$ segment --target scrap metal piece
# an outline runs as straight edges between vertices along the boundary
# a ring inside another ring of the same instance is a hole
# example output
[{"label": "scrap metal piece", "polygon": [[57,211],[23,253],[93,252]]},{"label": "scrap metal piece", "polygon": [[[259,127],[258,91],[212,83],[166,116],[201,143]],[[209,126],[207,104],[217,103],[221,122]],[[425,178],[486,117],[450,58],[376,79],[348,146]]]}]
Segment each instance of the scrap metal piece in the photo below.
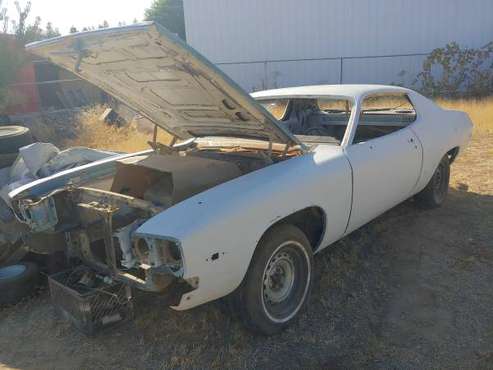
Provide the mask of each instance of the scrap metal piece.
[{"label": "scrap metal piece", "polygon": [[103,232],[105,249],[107,261],[106,262],[109,267],[113,272],[117,273],[117,266],[116,255],[113,237],[113,214],[117,212],[119,208],[111,205],[97,202],[92,202],[90,203],[78,203],[77,206],[83,208],[94,211],[100,215],[102,220],[103,226]]},{"label": "scrap metal piece", "polygon": [[104,242],[108,266],[115,272],[117,271],[117,267],[116,254],[113,237],[112,238],[113,230],[112,221],[114,210],[110,209],[103,214]]},{"label": "scrap metal piece", "polygon": [[121,250],[123,256],[121,262],[122,266],[129,269],[135,267],[137,260],[134,255],[132,251],[132,245],[131,234],[139,227],[142,222],[141,220],[137,220],[132,223],[128,225],[121,228],[114,233],[113,236],[118,239],[119,246]]},{"label": "scrap metal piece", "polygon": [[58,222],[58,218],[54,201],[52,197],[45,197],[36,202],[29,201],[24,203],[23,207],[20,207],[20,212],[24,221],[33,231],[38,232],[49,230],[53,229]]}]

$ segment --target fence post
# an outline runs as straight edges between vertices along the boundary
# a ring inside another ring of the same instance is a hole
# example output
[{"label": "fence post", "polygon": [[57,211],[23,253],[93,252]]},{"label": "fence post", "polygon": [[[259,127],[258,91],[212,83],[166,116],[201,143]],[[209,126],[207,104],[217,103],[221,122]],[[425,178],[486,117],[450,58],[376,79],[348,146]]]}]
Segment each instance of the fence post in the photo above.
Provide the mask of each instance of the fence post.
[{"label": "fence post", "polygon": [[268,71],[268,66],[267,61],[264,61],[264,77],[265,85],[264,89],[268,89],[270,88],[269,84]]},{"label": "fence post", "polygon": [[343,84],[343,59],[345,58],[341,57],[340,60],[340,75],[339,84]]}]

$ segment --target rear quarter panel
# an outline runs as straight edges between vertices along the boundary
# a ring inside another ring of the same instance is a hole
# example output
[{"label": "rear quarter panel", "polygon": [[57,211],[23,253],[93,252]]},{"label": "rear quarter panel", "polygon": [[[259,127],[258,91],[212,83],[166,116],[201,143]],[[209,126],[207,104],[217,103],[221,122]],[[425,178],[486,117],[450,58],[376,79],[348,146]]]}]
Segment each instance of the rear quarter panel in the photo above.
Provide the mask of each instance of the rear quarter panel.
[{"label": "rear quarter panel", "polygon": [[417,112],[423,119],[417,121],[409,126],[413,130],[420,140],[423,150],[423,158],[421,175],[414,192],[416,193],[423,189],[429,181],[442,157],[449,151],[454,148],[459,147],[459,153],[465,149],[472,135],[472,124],[467,114],[463,112],[446,110],[439,107],[435,103],[419,94],[413,92],[410,96]]},{"label": "rear quarter panel", "polygon": [[[319,206],[324,210],[326,217],[326,228],[321,245],[326,245],[338,239],[343,235],[349,215],[351,203],[351,172],[349,164],[339,147],[320,147],[316,151],[272,165],[223,184],[199,194],[176,205],[149,220],[138,229],[137,233],[170,237],[180,240],[184,256],[184,279],[199,277],[199,288],[183,296],[180,304],[175,309],[187,309],[226,295],[238,287],[244,277],[258,242],[267,229],[281,219],[299,210],[312,206]],[[216,253],[219,258],[211,258]]]}]

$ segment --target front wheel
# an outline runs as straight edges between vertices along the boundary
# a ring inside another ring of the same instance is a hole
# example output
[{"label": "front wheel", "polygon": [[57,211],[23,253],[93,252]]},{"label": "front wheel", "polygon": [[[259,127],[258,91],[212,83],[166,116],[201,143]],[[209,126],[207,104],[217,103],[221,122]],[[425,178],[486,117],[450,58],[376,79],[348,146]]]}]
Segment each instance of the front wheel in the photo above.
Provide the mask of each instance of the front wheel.
[{"label": "front wheel", "polygon": [[313,260],[312,249],[308,240],[303,232],[293,225],[280,225],[271,229],[261,240],[254,254],[245,279],[235,295],[236,308],[241,318],[248,328],[265,335],[271,335],[279,332],[291,323],[298,315],[306,303],[310,292],[313,276]]},{"label": "front wheel", "polygon": [[418,204],[420,206],[424,208],[435,208],[441,206],[447,195],[449,186],[450,172],[450,163],[448,155],[445,155],[440,162],[428,184],[426,186],[421,192],[415,195],[415,200]]}]

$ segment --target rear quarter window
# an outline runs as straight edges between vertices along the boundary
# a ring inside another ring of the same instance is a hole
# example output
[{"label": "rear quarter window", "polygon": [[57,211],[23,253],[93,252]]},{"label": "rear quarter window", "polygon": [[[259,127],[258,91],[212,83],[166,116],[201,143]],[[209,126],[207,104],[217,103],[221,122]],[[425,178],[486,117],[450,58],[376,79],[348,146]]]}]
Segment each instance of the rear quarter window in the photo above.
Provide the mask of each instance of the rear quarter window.
[{"label": "rear quarter window", "polygon": [[362,104],[360,120],[367,121],[381,117],[391,116],[393,121],[405,123],[415,122],[416,116],[416,111],[407,94],[379,94],[375,95],[371,95],[365,98]]}]

